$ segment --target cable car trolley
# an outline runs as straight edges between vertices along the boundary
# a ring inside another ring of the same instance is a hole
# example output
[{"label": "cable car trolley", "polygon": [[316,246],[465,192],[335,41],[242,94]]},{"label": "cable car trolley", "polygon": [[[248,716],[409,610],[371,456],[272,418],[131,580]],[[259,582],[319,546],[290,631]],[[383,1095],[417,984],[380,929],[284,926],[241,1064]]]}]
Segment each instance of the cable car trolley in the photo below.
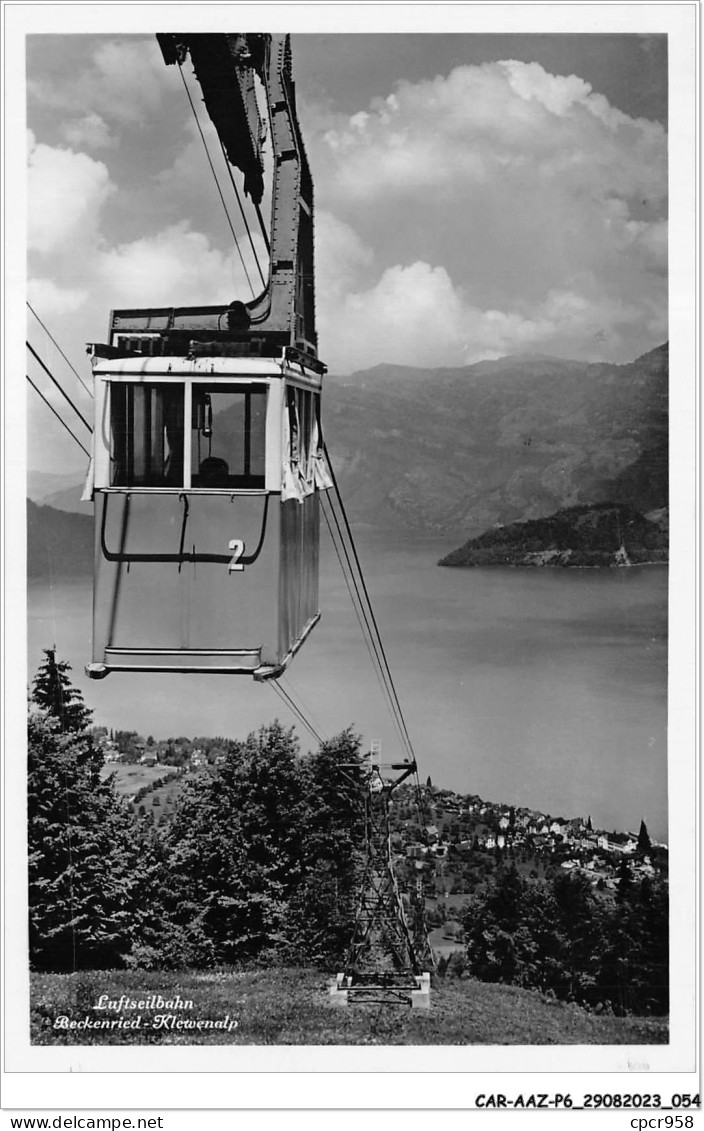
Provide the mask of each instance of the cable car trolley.
[{"label": "cable car trolley", "polygon": [[263,136],[271,137],[273,164],[268,276],[260,295],[224,306],[113,310],[108,344],[92,346],[95,414],[94,449],[86,495],[95,501],[93,660],[87,674],[98,679],[115,670],[247,673],[261,680],[280,675],[318,620],[319,492],[332,486],[322,441],[320,398],[325,367],[318,359],[314,320],[312,183],[296,117],[288,37],[261,35],[159,35],[165,61],[183,66],[189,54],[229,164],[244,172],[244,190],[258,211],[263,192]]}]

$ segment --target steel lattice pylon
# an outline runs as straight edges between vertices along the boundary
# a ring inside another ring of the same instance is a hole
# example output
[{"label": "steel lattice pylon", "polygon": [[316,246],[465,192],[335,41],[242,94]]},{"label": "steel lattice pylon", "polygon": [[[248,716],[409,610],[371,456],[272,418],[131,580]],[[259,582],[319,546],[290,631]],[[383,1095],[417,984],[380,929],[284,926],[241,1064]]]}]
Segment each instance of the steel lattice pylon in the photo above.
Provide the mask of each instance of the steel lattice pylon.
[{"label": "steel lattice pylon", "polygon": [[[391,848],[389,812],[392,790],[416,769],[410,762],[376,767],[370,770],[365,801],[365,836],[366,858],[352,940],[343,972],[339,974],[331,993],[361,1001],[420,1005],[426,1007],[429,1003],[429,970],[433,963],[425,922],[424,908],[417,891],[411,926],[407,919],[394,870]],[[393,781],[381,776],[381,769],[401,772]]]}]

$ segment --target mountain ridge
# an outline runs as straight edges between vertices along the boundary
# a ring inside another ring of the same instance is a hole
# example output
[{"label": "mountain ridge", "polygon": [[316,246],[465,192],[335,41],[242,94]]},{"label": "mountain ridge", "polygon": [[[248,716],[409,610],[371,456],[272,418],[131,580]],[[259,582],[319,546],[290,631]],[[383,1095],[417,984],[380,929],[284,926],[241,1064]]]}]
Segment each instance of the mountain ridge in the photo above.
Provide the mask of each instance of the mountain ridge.
[{"label": "mountain ridge", "polygon": [[626,364],[566,362],[556,359],[509,357],[457,369],[411,370],[396,366],[378,366],[345,378],[327,377],[323,411],[326,438],[351,520],[401,529],[465,536],[477,535],[490,526],[548,515],[566,506],[602,502],[622,502],[644,512],[667,505],[668,349],[666,344]]}]

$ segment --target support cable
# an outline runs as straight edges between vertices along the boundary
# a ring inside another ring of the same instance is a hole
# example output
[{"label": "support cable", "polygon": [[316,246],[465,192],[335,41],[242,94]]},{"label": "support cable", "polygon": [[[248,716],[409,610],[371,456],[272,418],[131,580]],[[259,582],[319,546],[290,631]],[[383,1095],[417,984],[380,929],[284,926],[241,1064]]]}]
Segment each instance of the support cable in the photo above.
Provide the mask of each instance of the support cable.
[{"label": "support cable", "polygon": [[[304,701],[299,691],[294,691],[291,686],[288,670],[279,677],[281,687],[285,684],[284,690],[288,690],[288,694],[292,699],[296,698],[300,709],[314,725],[317,733],[323,734],[323,728],[308,703]],[[321,741],[326,742],[327,738],[323,736]]]},{"label": "support cable", "polygon": [[330,509],[337,528],[337,535],[333,527],[324,504],[321,508],[353,607],[370,659],[383,694],[388,695],[388,690],[383,681],[383,674],[378,656],[373,647],[373,640],[358,588],[356,584],[348,554],[343,541],[337,518],[331,504]]},{"label": "support cable", "polygon": [[247,281],[253,297],[255,297],[255,293],[229,213],[213,164],[205,137],[183,71],[183,66],[179,62],[179,72],[202,140],[206,155],[226,217]]},{"label": "support cable", "polygon": [[[414,925],[411,931],[405,916],[394,872],[390,845],[388,804],[393,787],[412,775],[422,842],[427,846],[428,836],[417,762],[374,612],[349,522],[329,454],[323,443],[323,450],[332,481],[331,494],[323,496],[322,510],[365,641],[408,758],[408,767],[396,783],[383,785],[381,796],[375,803],[383,805],[383,816],[374,818],[375,799],[370,792],[366,807],[367,859],[355,925],[345,968],[337,983],[346,981],[348,994],[354,993],[358,1000],[371,1000],[370,994],[382,995],[373,999],[385,1003],[401,1000],[397,974],[395,983],[381,965],[372,972],[364,970],[365,954],[372,965],[379,964],[378,945],[405,974],[413,973],[413,984],[418,988],[417,977],[426,962],[432,969],[435,964],[428,937],[424,903],[424,880],[419,877],[415,887]],[[328,506],[337,531],[337,537],[328,514]]]},{"label": "support cable", "polygon": [[321,746],[323,744],[323,740],[305,716],[285,690],[279,685],[276,678],[267,681],[272,688],[289,707],[295,715]]},{"label": "support cable", "polygon": [[[331,503],[330,508],[337,527],[339,540],[342,545],[342,553],[324,505],[323,513],[343,574],[381,690],[386,695],[392,718],[398,730],[402,744],[408,747],[407,738],[408,733],[387,663],[385,671],[380,654],[376,648],[360,591],[353,572],[348,550],[342,538],[339,521]],[[415,795],[423,841],[427,844],[427,828],[422,790],[415,754],[411,745],[409,752],[413,767],[414,783],[412,787]],[[372,616],[370,600],[368,614]],[[347,563],[347,569],[343,560],[343,552]],[[350,531],[350,541],[354,544]],[[391,681],[390,688],[387,681]]]},{"label": "support cable", "polygon": [[399,730],[402,745],[406,745],[402,724],[393,696],[387,673],[384,668],[371,623],[369,605],[365,601],[355,571],[352,559],[334,506],[330,502],[330,508],[338,534],[339,542],[347,564],[347,573],[334,534],[328,521],[329,528],[355,609],[372,661],[376,668],[383,692],[387,697],[393,718]]},{"label": "support cable", "polygon": [[86,455],[90,458],[90,454],[77,437],[44,395],[27,374],[26,378],[29,383],[67,431]]},{"label": "support cable", "polygon": [[[402,743],[406,748],[412,762],[416,761],[392,676],[372,607],[362,570],[342,502],[338,492],[337,500],[342,514],[351,551],[359,580],[355,585],[360,595],[360,600],[365,610],[365,617],[383,678],[388,690],[387,693],[400,729]],[[346,551],[349,560],[350,551]]]},{"label": "support cable", "polygon": [[[352,578],[359,603],[367,607],[363,614],[374,654],[372,662],[378,665],[377,678],[381,677],[392,711],[392,716],[413,764],[414,788],[423,838],[427,843],[427,829],[423,796],[417,761],[391,672],[355,545],[349,522],[329,454],[324,444],[325,455],[333,483],[334,496],[337,500],[347,536],[359,577],[359,584]],[[338,530],[351,574],[352,565],[333,504],[329,504]],[[345,570],[326,511],[324,506],[323,511],[344,574]],[[354,603],[351,586],[344,576]],[[365,637],[368,651],[370,646]]]},{"label": "support cable", "polygon": [[337,530],[337,538],[323,507],[323,511],[353,605],[372,664],[383,694],[386,698],[392,719],[397,728],[402,746],[406,745],[402,722],[399,716],[375,640],[365,603],[355,573],[350,554],[342,533],[339,520],[331,502],[330,508]]},{"label": "support cable", "polygon": [[363,637],[373,667],[382,692],[387,698],[392,718],[398,730],[402,745],[405,745],[403,730],[394,707],[392,695],[384,676],[384,672],[378,652],[375,646],[373,635],[357,581],[354,575],[351,559],[342,535],[338,518],[331,503],[328,503],[337,529],[337,536],[328,517],[326,506],[322,507],[323,513]]},{"label": "support cable", "polygon": [[385,673],[388,679],[393,699],[401,724],[404,736],[404,742],[411,756],[411,760],[416,764],[416,759],[408,730],[405,722],[385,651],[374,612],[372,607],[362,569],[352,535],[349,522],[340,493],[335,474],[326,446],[323,444],[326,461],[330,471],[336,498],[340,508],[345,529],[350,545],[361,584],[368,613]]},{"label": "support cable", "polygon": [[64,360],[80,382],[92,400],[93,394],[90,388],[85,382],[63,351],[58,343],[42,320],[31,305],[27,299],[26,305],[39,324],[44,330]]},{"label": "support cable", "polygon": [[250,228],[239,193],[226,152],[224,144],[221,139],[220,143],[223,156],[231,184],[236,197],[240,212],[256,266],[263,286],[266,287],[266,281],[261,267],[259,261]]},{"label": "support cable", "polygon": [[268,230],[263,217],[259,204],[255,204],[255,210],[258,218],[262,236],[263,237],[266,249],[268,255],[270,255],[271,250]]},{"label": "support cable", "polygon": [[59,391],[66,400],[88,430],[92,435],[92,428],[88,422],[67,394],[59,382],[39,356],[27,340],[26,344],[29,350],[45,372],[50,378]]}]

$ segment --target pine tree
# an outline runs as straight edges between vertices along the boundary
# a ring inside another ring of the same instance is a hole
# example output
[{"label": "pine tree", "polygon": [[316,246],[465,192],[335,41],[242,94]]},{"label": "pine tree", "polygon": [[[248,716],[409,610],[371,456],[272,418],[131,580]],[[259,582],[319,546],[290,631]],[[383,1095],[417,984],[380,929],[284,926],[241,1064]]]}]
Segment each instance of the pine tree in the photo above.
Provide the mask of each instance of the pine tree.
[{"label": "pine tree", "polygon": [[165,893],[166,913],[185,935],[189,946],[200,947],[203,961],[229,962],[254,957],[264,949],[272,950],[286,944],[288,936],[288,903],[303,874],[307,809],[304,777],[299,768],[297,739],[277,722],[248,737],[245,743],[234,743],[226,758],[212,774],[196,776],[185,786],[166,834],[170,878]]},{"label": "pine tree", "polygon": [[637,849],[638,853],[644,855],[650,853],[652,846],[646,825],[644,820],[642,818],[638,836]]},{"label": "pine tree", "polygon": [[52,717],[58,720],[61,731],[65,733],[73,732],[81,734],[92,722],[92,712],[84,705],[82,693],[71,684],[68,674],[72,667],[65,661],[56,661],[56,649],[43,649],[46,659],[39,669],[33,683],[32,700]]},{"label": "pine tree", "polygon": [[46,658],[34,680],[28,727],[28,817],[29,927],[30,959],[34,969],[59,971],[121,965],[134,937],[134,882],[139,870],[140,851],[129,806],[117,795],[112,779],[101,780],[102,757],[87,729],[92,714],[83,704],[81,693],[69,683],[67,662],[57,661],[54,649],[46,649]]},{"label": "pine tree", "polygon": [[631,899],[633,888],[633,881],[629,864],[626,858],[622,856],[619,866],[618,873],[616,899],[618,904],[623,904]]},{"label": "pine tree", "polygon": [[361,791],[362,764],[359,738],[348,730],[305,758],[299,757],[297,736],[276,722],[240,742],[228,741],[224,759],[208,773],[193,778],[184,786],[171,819],[148,852],[152,897],[140,900],[151,908],[134,949],[133,962],[139,965],[198,965],[247,960],[266,954],[268,961],[338,963],[350,942],[356,904],[359,854],[364,833]]},{"label": "pine tree", "polygon": [[116,794],[111,780],[100,781],[101,758],[88,736],[60,730],[59,722],[48,714],[30,714],[28,729],[28,829],[29,931],[30,959],[34,969],[63,971],[119,965],[132,940],[134,916],[132,893],[138,850],[132,831],[132,819],[124,802]]},{"label": "pine tree", "polygon": [[305,774],[307,810],[304,868],[301,881],[290,903],[290,920],[292,935],[300,951],[299,957],[308,961],[324,961],[333,966],[343,961],[352,937],[363,863],[365,787],[360,738],[349,729],[319,746],[319,750],[304,761],[302,768]]}]

